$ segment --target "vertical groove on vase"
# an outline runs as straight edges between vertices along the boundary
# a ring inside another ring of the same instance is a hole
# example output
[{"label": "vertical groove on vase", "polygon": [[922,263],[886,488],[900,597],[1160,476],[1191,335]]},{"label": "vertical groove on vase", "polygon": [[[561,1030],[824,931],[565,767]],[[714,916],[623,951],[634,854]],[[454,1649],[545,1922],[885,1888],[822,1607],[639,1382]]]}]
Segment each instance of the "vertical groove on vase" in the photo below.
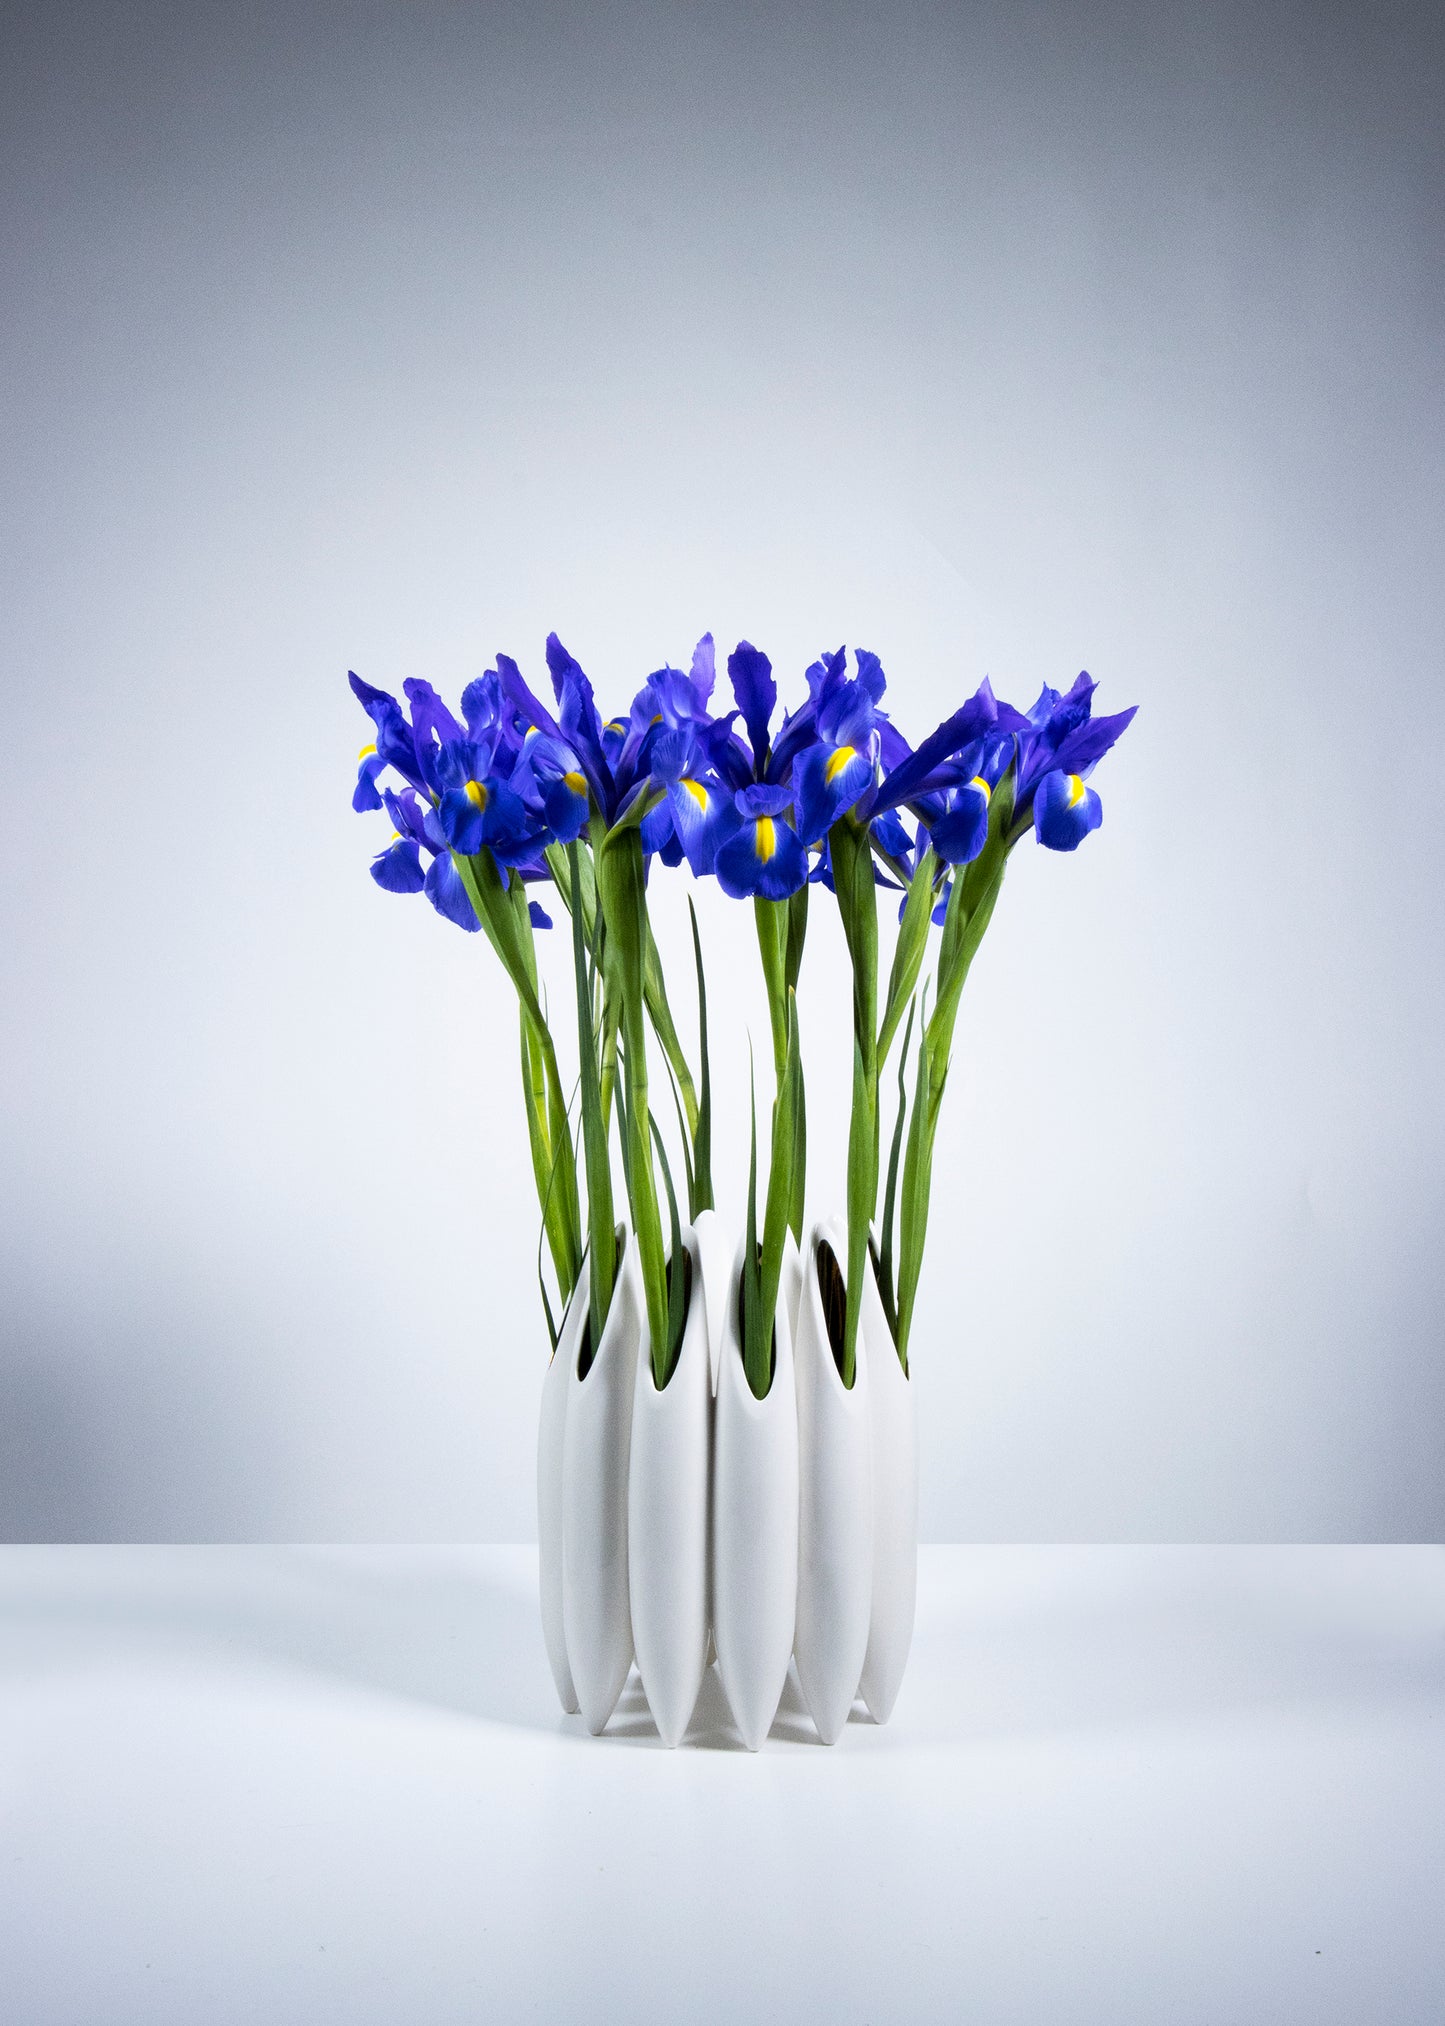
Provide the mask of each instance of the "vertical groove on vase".
[{"label": "vertical groove on vase", "polygon": [[888,1722],[905,1672],[914,1627],[917,1580],[917,1517],[918,1491],[915,1380],[902,1370],[872,1272],[865,1277],[860,1336],[869,1374],[874,1540],[873,1579],[868,1643],[859,1686],[871,1715],[879,1724]]},{"label": "vertical groove on vase", "polygon": [[594,1735],[605,1727],[624,1685],[633,1655],[629,1600],[627,1510],[630,1436],[637,1359],[648,1355],[646,1319],[641,1296],[635,1243],[629,1238],[615,1283],[611,1307],[586,1378],[578,1376],[576,1355],[569,1360],[563,1482],[563,1596],[566,1651],[580,1710]]},{"label": "vertical groove on vase", "polygon": [[657,1390],[651,1357],[639,1357],[636,1368],[629,1471],[628,1534],[630,1609],[636,1659],[651,1712],[664,1745],[675,1746],[681,1738],[695,1706],[707,1658],[709,1481],[712,1401],[704,1279],[698,1242],[690,1228],[682,1236],[692,1267],[691,1298],[677,1361],[664,1390]]},{"label": "vertical groove on vase", "polygon": [[743,1367],[738,1310],[738,1286],[744,1253],[740,1244],[732,1264],[719,1366],[714,1442],[712,1557],[714,1635],[720,1676],[739,1732],[749,1750],[760,1748],[779,1706],[792,1649],[796,1614],[798,1535],[798,1458],[796,1397],[787,1304],[780,1291],[775,1322],[776,1357],[769,1391],[761,1401],[753,1395]]},{"label": "vertical groove on vase", "polygon": [[574,1289],[544,1381],[539,1418],[537,1477],[540,1605],[545,1646],[556,1689],[564,1712],[575,1714],[579,1706],[567,1656],[563,1604],[563,1484],[566,1411],[569,1392],[568,1373],[575,1364],[587,1313],[587,1288],[585,1274]]},{"label": "vertical groove on vase", "polygon": [[847,1237],[841,1219],[813,1226],[803,1248],[797,1336],[794,1352],[798,1409],[799,1487],[798,1593],[795,1653],[800,1685],[821,1739],[830,1745],[841,1735],[857,1690],[868,1644],[873,1590],[873,1503],[870,1448],[869,1365],[860,1345],[852,1388],[845,1388],[831,1340],[819,1283],[819,1248],[831,1247],[840,1275],[846,1269]]}]

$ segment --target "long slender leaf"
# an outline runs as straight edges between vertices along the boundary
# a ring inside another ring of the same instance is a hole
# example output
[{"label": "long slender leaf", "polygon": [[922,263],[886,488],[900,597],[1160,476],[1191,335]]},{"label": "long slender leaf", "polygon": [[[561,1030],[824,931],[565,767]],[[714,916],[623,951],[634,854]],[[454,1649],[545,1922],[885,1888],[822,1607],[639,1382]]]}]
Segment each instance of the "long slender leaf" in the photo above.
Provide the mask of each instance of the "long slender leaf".
[{"label": "long slender leaf", "polygon": [[621,992],[628,1157],[629,1201],[650,1330],[654,1341],[666,1331],[666,1269],[650,1141],[643,982],[647,920],[643,853],[637,827],[623,825],[607,833],[597,863],[598,889],[609,943],[614,944]]},{"label": "long slender leaf", "polygon": [[698,1001],[700,1093],[694,1134],[690,1188],[690,1217],[694,1223],[701,1212],[714,1206],[711,1153],[712,1108],[706,979],[695,908],[690,894],[688,902],[695,962]]},{"label": "long slender leaf", "polygon": [[586,949],[578,846],[568,845],[571,895],[571,922],[580,1066],[580,1107],[588,1196],[589,1271],[590,1312],[594,1343],[599,1343],[611,1303],[615,1276],[614,1219],[610,1157],[602,1108],[589,959]]},{"label": "long slender leaf", "polygon": [[660,956],[649,922],[646,926],[646,941],[643,980],[644,1005],[665,1059],[678,1084],[687,1118],[689,1133],[695,1135],[698,1112],[698,1101],[691,1071],[675,1027],[666,991]]},{"label": "long slender leaf", "polygon": [[796,991],[799,981],[806,937],[811,883],[806,882],[791,896],[787,904],[787,923],[785,957],[785,983],[790,990]]},{"label": "long slender leaf", "polygon": [[745,1375],[755,1398],[766,1397],[771,1380],[771,1328],[765,1335],[762,1328],[757,1223],[757,1132],[755,1079],[750,1059],[750,1160],[742,1272],[739,1293],[740,1327]]},{"label": "long slender leaf", "polygon": [[843,1386],[851,1388],[854,1380],[864,1272],[870,1268],[868,1257],[869,1230],[877,1186],[876,1115],[870,1094],[861,1048],[855,1038],[853,1095],[848,1149],[847,1192],[848,1261],[847,1268],[847,1296],[842,1374]]},{"label": "long slender leaf", "polygon": [[932,1132],[930,1125],[930,1053],[920,1035],[913,1107],[910,1119],[904,1161],[900,1217],[900,1251],[895,1342],[904,1371],[908,1371],[908,1345],[926,1235],[931,1178]]},{"label": "long slender leaf", "polygon": [[659,1392],[666,1387],[674,1370],[680,1350],[685,1317],[687,1274],[687,1257],[682,1242],[677,1200],[662,1135],[654,1117],[650,1124],[662,1168],[669,1213],[670,1245],[668,1276],[667,1329],[665,1341],[659,1345],[655,1340],[652,1346],[654,1382]]},{"label": "long slender leaf", "polygon": [[921,854],[909,885],[893,957],[878,1042],[879,1072],[886,1061],[905,1006],[910,1005],[927,946],[933,902],[933,884],[938,862],[931,848],[926,848]]},{"label": "long slender leaf", "polygon": [[775,1093],[780,1092],[786,1071],[788,1047],[787,1024],[787,987],[785,974],[788,903],[757,896],[754,900],[755,923],[768,1005],[775,1074]]},{"label": "long slender leaf", "polygon": [[853,972],[854,1072],[847,1173],[848,1239],[847,1298],[843,1371],[844,1383],[852,1385],[865,1272],[871,1269],[868,1256],[870,1226],[877,1198],[879,1153],[877,1023],[877,909],[873,862],[867,829],[845,816],[829,831],[829,850],[835,889]]},{"label": "long slender leaf", "polygon": [[878,1281],[885,1314],[896,1341],[897,1313],[894,1279],[894,1241],[896,1192],[906,1113],[906,1065],[917,1005],[916,999],[910,998],[907,1021],[899,1057],[897,1109],[888,1162],[881,1231],[881,1252],[878,1262]]},{"label": "long slender leaf", "polygon": [[792,1166],[796,1133],[795,1096],[798,1085],[800,1046],[795,995],[789,992],[787,1004],[787,1049],[782,1086],[775,1100],[773,1110],[770,1165],[764,1220],[759,1296],[761,1326],[771,1345],[783,1256],[792,1207]]}]

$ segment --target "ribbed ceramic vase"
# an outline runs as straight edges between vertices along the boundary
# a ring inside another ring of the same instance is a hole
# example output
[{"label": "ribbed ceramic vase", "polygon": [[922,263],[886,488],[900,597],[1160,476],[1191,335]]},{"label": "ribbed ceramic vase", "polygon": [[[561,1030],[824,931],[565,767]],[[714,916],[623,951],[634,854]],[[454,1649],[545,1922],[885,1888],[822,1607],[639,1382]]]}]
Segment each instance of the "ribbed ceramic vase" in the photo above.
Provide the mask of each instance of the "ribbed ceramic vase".
[{"label": "ribbed ceramic vase", "polygon": [[788,1307],[781,1285],[775,1322],[775,1357],[769,1390],[761,1400],[752,1394],[743,1365],[739,1313],[739,1285],[744,1251],[740,1244],[732,1260],[724,1330],[720,1344],[715,1419],[712,1506],[713,1627],[719,1672],[737,1727],[748,1750],[759,1750],[776,1713],[787,1674],[794,1636],[798,1569],[798,1464],[797,1409]]},{"label": "ribbed ceramic vase", "polygon": [[867,1368],[872,1491],[873,1543],[870,1625],[859,1689],[872,1717],[880,1724],[889,1720],[905,1670],[913,1633],[916,1603],[918,1482],[915,1382],[902,1368],[871,1271],[865,1277],[860,1330],[862,1358]]},{"label": "ribbed ceramic vase", "polygon": [[841,1735],[855,1696],[868,1647],[873,1599],[873,1541],[875,1521],[871,1474],[870,1363],[860,1340],[851,1387],[843,1385],[841,1332],[836,1351],[829,1332],[819,1275],[823,1260],[836,1270],[840,1287],[847,1268],[847,1233],[841,1219],[832,1219],[808,1230],[802,1250],[794,1359],[796,1380],[799,1470],[799,1533],[795,1654],[800,1685],[821,1740],[830,1745]]},{"label": "ribbed ceramic vase", "polygon": [[563,1601],[563,1485],[566,1414],[569,1391],[569,1372],[575,1365],[587,1316],[588,1292],[585,1272],[572,1294],[543,1384],[539,1422],[537,1473],[540,1603],[546,1653],[563,1710],[574,1715],[579,1706],[567,1656]]},{"label": "ribbed ceramic vase", "polygon": [[697,1235],[689,1228],[682,1238],[692,1265],[690,1299],[678,1358],[663,1388],[658,1388],[650,1354],[637,1358],[631,1424],[627,1533],[632,1638],[644,1690],[661,1739],[669,1748],[679,1743],[694,1709],[707,1660],[709,1492],[713,1406],[708,1334],[706,1269]]},{"label": "ribbed ceramic vase", "polygon": [[[602,1337],[584,1373],[578,1354],[570,1356],[563,1447],[563,1620],[566,1656],[582,1717],[595,1735],[605,1727],[625,1683],[634,1653],[629,1596],[628,1514],[630,1442],[637,1363],[647,1356],[647,1327],[635,1243],[629,1238],[621,1260]],[[585,1332],[579,1332],[579,1351],[585,1344]]]}]

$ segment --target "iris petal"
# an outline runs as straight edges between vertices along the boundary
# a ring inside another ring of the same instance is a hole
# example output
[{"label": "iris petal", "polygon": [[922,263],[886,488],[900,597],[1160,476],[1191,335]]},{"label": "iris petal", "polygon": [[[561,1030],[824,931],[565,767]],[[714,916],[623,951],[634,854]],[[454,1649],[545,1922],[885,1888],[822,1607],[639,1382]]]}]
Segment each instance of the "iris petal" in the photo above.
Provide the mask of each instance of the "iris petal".
[{"label": "iris petal", "polygon": [[373,860],[370,870],[372,878],[384,890],[395,893],[408,894],[420,891],[424,883],[418,847],[413,839],[403,838],[396,841]]},{"label": "iris petal", "polygon": [[735,899],[759,895],[771,899],[787,898],[808,880],[807,853],[793,828],[779,817],[763,816],[748,821],[717,850],[716,873],[723,890]]},{"label": "iris petal", "polygon": [[873,763],[868,753],[846,746],[831,748],[820,743],[809,747],[794,764],[796,821],[799,835],[806,844],[818,841],[844,811],[852,806],[873,780]]},{"label": "iris petal", "polygon": [[990,799],[984,788],[970,783],[957,792],[949,808],[932,824],[931,835],[934,848],[940,858],[952,865],[968,864],[978,857],[987,839]]},{"label": "iris petal", "polygon": [[426,874],[425,890],[434,907],[447,919],[468,932],[476,932],[481,926],[461,878],[449,854],[443,852],[434,859]]},{"label": "iris petal", "polygon": [[1075,774],[1053,769],[1038,784],[1033,803],[1034,822],[1038,841],[1049,849],[1070,852],[1103,821],[1100,797]]},{"label": "iris petal", "polygon": [[770,720],[777,701],[777,691],[769,657],[744,639],[729,657],[728,672],[736,699],[747,729],[753,756],[755,772],[761,773],[767,758]]}]

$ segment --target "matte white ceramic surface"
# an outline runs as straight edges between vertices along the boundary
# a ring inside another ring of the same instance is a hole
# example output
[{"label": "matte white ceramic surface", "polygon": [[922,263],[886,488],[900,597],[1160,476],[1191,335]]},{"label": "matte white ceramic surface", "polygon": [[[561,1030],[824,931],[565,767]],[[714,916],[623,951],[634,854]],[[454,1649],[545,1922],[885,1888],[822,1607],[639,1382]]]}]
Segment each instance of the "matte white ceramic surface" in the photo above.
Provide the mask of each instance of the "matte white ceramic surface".
[{"label": "matte white ceramic surface", "polygon": [[692,1227],[702,1268],[707,1321],[709,1365],[712,1389],[715,1393],[720,1346],[726,1326],[728,1290],[735,1244],[727,1226],[714,1208],[700,1212]]},{"label": "matte white ceramic surface", "polygon": [[712,1497],[713,1626],[719,1671],[735,1721],[748,1750],[760,1748],[779,1705],[793,1644],[797,1592],[798,1494],[797,1409],[787,1303],[780,1292],[775,1323],[776,1360],[768,1393],[761,1401],[752,1394],[743,1368],[738,1315],[738,1284],[743,1256],[741,1243],[733,1259],[718,1374]]},{"label": "matte white ceramic surface", "polygon": [[567,1656],[563,1604],[563,1487],[565,1434],[569,1370],[574,1366],[586,1319],[588,1295],[585,1269],[565,1313],[557,1345],[544,1377],[539,1420],[537,1478],[540,1602],[545,1648],[563,1711],[576,1714],[579,1706]]},{"label": "matte white ceramic surface", "polygon": [[605,1727],[625,1683],[633,1655],[628,1566],[628,1494],[630,1435],[637,1360],[647,1354],[647,1328],[634,1243],[628,1240],[601,1339],[585,1377],[579,1376],[577,1356],[569,1361],[563,1473],[563,1597],[566,1652],[581,1714],[594,1735]]},{"label": "matte white ceramic surface", "polygon": [[847,1233],[841,1218],[815,1224],[805,1235],[799,1278],[798,1327],[794,1350],[798,1421],[799,1487],[799,1536],[795,1660],[804,1697],[823,1743],[832,1744],[841,1735],[853,1702],[868,1645],[872,1590],[873,1505],[871,1483],[868,1361],[860,1341],[852,1387],[845,1388],[830,1340],[820,1292],[817,1264],[821,1246],[831,1245],[841,1274],[847,1274]]},{"label": "matte white ceramic surface", "polygon": [[803,1271],[802,1258],[790,1227],[785,1234],[780,1287],[787,1311],[790,1333],[796,1346]]},{"label": "matte white ceramic surface", "polygon": [[913,1632],[917,1583],[917,1526],[918,1492],[915,1380],[903,1372],[872,1273],[866,1277],[860,1331],[868,1374],[873,1518],[873,1569],[869,1635],[859,1689],[876,1722],[885,1724],[892,1712],[907,1663]]},{"label": "matte white ceramic surface", "polygon": [[695,1232],[687,1230],[683,1239],[693,1263],[691,1300],[677,1362],[662,1391],[656,1387],[651,1356],[637,1357],[629,1465],[628,1550],[631,1620],[636,1659],[651,1712],[663,1742],[672,1747],[681,1739],[696,1702],[707,1658],[709,1485],[713,1401],[709,1357],[705,1279]]}]

